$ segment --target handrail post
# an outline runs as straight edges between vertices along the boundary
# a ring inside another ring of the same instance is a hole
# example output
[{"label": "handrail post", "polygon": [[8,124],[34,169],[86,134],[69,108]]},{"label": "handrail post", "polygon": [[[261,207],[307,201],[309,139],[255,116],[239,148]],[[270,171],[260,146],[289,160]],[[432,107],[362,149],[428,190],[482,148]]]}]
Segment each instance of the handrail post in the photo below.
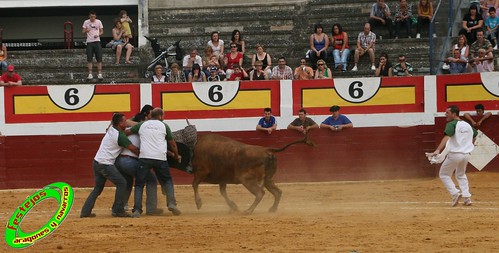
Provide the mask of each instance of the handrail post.
[{"label": "handrail post", "polygon": [[72,22],[70,21],[66,21],[63,26],[64,32],[64,42],[67,50],[73,48],[73,38],[74,26]]}]

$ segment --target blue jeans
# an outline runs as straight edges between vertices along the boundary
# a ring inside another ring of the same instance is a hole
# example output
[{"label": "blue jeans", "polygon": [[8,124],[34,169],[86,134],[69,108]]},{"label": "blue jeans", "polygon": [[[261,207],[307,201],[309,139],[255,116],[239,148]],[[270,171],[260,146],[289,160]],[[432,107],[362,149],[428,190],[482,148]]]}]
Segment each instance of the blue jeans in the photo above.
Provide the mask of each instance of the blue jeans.
[{"label": "blue jeans", "polygon": [[345,71],[346,71],[347,66],[347,62],[350,51],[349,49],[344,49],[342,54],[340,56],[340,50],[334,48],[333,53],[334,60],[335,66],[336,69],[340,63]]},{"label": "blue jeans", "polygon": [[1,71],[4,72],[6,71],[8,66],[8,62],[4,61],[0,61]]},{"label": "blue jeans", "polygon": [[[133,178],[135,177],[137,170],[141,167],[137,158],[123,156],[119,156],[116,160],[115,164],[119,172],[121,172],[127,183],[126,194],[125,199],[125,203],[128,203],[131,193],[133,186]],[[145,182],[146,184],[146,212],[152,212],[157,209],[157,180],[155,175],[149,171],[146,176]]]},{"label": "blue jeans", "polygon": [[101,194],[104,188],[107,179],[116,185],[115,198],[112,208],[112,213],[121,213],[125,212],[124,210],[126,190],[126,181],[125,179],[114,165],[109,165],[101,164],[94,160],[93,165],[95,184],[94,188],[89,195],[82,208],[81,213],[82,216],[86,216],[90,215],[94,206],[98,196]]},{"label": "blue jeans", "polygon": [[142,212],[142,200],[143,188],[146,180],[147,174],[150,170],[150,169],[154,169],[156,175],[162,187],[166,193],[166,199],[167,207],[176,207],[176,202],[172,177],[171,177],[168,163],[166,160],[162,161],[163,160],[140,158],[139,160],[140,166],[136,174],[135,180],[134,203],[134,211]]}]

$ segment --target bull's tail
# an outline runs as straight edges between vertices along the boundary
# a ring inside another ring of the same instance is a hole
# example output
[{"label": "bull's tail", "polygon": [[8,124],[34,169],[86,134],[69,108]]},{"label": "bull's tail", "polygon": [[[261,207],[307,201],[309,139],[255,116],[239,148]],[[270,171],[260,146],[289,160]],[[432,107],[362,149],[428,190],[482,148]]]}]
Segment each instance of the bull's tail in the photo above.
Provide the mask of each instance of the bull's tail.
[{"label": "bull's tail", "polygon": [[311,131],[307,131],[307,132],[304,138],[300,140],[297,140],[287,144],[284,146],[280,148],[269,148],[269,152],[270,151],[274,153],[281,152],[288,148],[289,147],[295,144],[302,143],[304,143],[310,146],[314,146],[314,144],[309,138],[309,132]]}]

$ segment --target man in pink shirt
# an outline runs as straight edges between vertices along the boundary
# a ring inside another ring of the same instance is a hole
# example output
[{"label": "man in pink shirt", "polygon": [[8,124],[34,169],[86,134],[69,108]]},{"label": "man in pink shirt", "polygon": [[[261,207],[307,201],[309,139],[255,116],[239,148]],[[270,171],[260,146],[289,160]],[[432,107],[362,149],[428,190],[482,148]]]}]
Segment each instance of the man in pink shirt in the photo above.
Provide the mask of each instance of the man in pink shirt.
[{"label": "man in pink shirt", "polygon": [[87,35],[86,43],[87,43],[86,51],[87,59],[87,67],[89,74],[86,80],[92,80],[93,78],[92,70],[93,66],[92,62],[94,53],[97,62],[98,72],[98,76],[97,76],[99,80],[103,80],[102,71],[102,50],[100,42],[100,37],[103,33],[103,26],[101,21],[96,18],[96,13],[93,11],[89,11],[89,19],[85,20],[85,21],[82,27],[83,28],[82,33]]}]

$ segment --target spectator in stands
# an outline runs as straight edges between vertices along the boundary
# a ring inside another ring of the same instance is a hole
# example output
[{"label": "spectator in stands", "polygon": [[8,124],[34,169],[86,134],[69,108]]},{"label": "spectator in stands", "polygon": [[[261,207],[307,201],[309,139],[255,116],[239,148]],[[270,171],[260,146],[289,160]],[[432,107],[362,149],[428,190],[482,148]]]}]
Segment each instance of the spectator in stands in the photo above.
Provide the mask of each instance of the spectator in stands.
[{"label": "spectator in stands", "polygon": [[265,131],[269,134],[270,134],[277,129],[277,125],[276,120],[274,116],[272,116],[271,108],[265,108],[264,111],[264,117],[261,118],[258,123],[256,127],[256,130],[259,131]]},{"label": "spectator in stands", "polygon": [[207,78],[207,81],[211,82],[214,81],[221,81],[221,77],[218,74],[218,68],[216,67],[209,67],[209,70],[210,74]]},{"label": "spectator in stands", "polygon": [[395,12],[395,28],[396,26],[395,39],[397,39],[400,35],[400,31],[402,26],[405,26],[408,38],[411,38],[412,32],[411,30],[412,26],[412,4],[407,3],[407,0],[400,0],[400,2],[396,5]]},{"label": "spectator in stands", "polygon": [[294,71],[294,78],[298,80],[309,80],[314,78],[314,72],[312,68],[306,65],[307,62],[305,58],[301,58],[303,59],[300,59],[300,66],[296,67]]},{"label": "spectator in stands", "polygon": [[329,45],[329,39],[327,35],[323,30],[323,26],[320,24],[316,24],[314,27],[314,32],[310,37],[309,41],[310,47],[309,58],[311,62],[312,67],[314,70],[317,68],[316,64],[317,60],[321,59],[325,61],[327,60],[327,49]]},{"label": "spectator in stands", "polygon": [[[204,50],[202,58],[203,63],[202,67],[208,71],[206,72],[209,72],[208,67],[209,64],[208,63],[213,55],[213,50],[211,46],[206,46]],[[218,56],[217,59],[218,61]]]},{"label": "spectator in stands", "polygon": [[485,49],[481,48],[478,51],[478,55],[477,57],[472,59],[470,63],[473,70],[473,72],[479,73],[484,72],[493,72],[494,70],[494,58],[492,54],[492,52],[487,53]]},{"label": "spectator in stands", "polygon": [[0,44],[1,49],[0,54],[0,64],[2,73],[6,71],[9,64],[8,65],[7,58],[8,54],[7,53],[7,49],[5,45],[6,44],[0,43],[1,45]]},{"label": "spectator in stands", "polygon": [[477,57],[478,57],[478,50],[482,48],[486,50],[486,54],[492,54],[493,48],[491,42],[485,38],[483,29],[476,32],[477,40],[473,43],[472,44],[470,48],[470,52],[471,56],[468,58],[473,59]]},{"label": "spectator in stands", "polygon": [[369,23],[365,23],[363,32],[359,33],[357,40],[357,47],[355,51],[354,58],[354,66],[351,71],[358,71],[357,65],[360,57],[364,55],[367,52],[369,55],[370,60],[371,64],[371,70],[375,72],[376,68],[374,64],[375,58],[375,50],[374,48],[376,40],[376,35],[372,32],[371,31],[371,26]]},{"label": "spectator in stands", "polygon": [[270,54],[266,53],[262,44],[257,44],[256,47],[257,53],[254,54],[252,58],[252,64],[253,68],[255,68],[255,64],[257,61],[261,61],[263,63],[262,67],[264,71],[266,71],[270,79],[271,77],[272,72],[271,67],[272,63]]},{"label": "spectator in stands", "polygon": [[482,125],[485,120],[487,120],[491,115],[492,117],[492,113],[490,112],[485,113],[485,109],[483,104],[476,104],[474,108],[475,108],[476,114],[474,115],[469,114],[471,113],[464,113],[464,117],[473,127],[478,128]]},{"label": "spectator in stands", "polygon": [[170,76],[168,82],[171,83],[177,83],[186,82],[186,78],[184,72],[180,70],[179,71],[179,66],[177,63],[173,63],[170,68],[171,70]]},{"label": "spectator in stands", "polygon": [[114,27],[112,30],[113,38],[113,42],[112,49],[115,50],[116,59],[115,64],[119,66],[123,48],[127,49],[126,50],[125,59],[125,63],[127,64],[131,64],[130,58],[133,50],[133,45],[127,42],[125,42],[125,38],[126,36],[123,29],[122,24],[122,22],[118,19],[117,18],[114,22]]},{"label": "spectator in stands", "polygon": [[331,43],[333,46],[333,54],[335,65],[335,69],[340,70],[344,72],[347,70],[348,59],[350,52],[348,42],[348,35],[342,28],[340,24],[337,23],[333,25],[332,30]]},{"label": "spectator in stands", "polygon": [[393,68],[393,73],[397,76],[412,76],[412,73],[413,69],[411,64],[406,61],[406,56],[402,54],[398,57],[399,62]]},{"label": "spectator in stands", "polygon": [[131,29],[132,21],[128,15],[126,10],[121,10],[119,14],[119,16],[123,32],[123,38],[125,43],[130,43],[130,39],[133,37]]},{"label": "spectator in stands", "polygon": [[196,63],[193,65],[192,66],[191,71],[188,75],[188,82],[206,82],[207,80],[206,75],[202,70],[200,65]]},{"label": "spectator in stands", "polygon": [[247,73],[242,67],[242,66],[236,63],[236,64],[233,65],[233,72],[227,80],[230,81],[237,81],[244,80],[248,78],[248,74]]},{"label": "spectator in stands", "polygon": [[292,80],[293,78],[293,73],[292,69],[288,66],[286,64],[286,60],[284,57],[280,57],[278,60],[278,65],[273,68],[272,73],[272,79],[277,80]]},{"label": "spectator in stands", "polygon": [[14,66],[12,65],[8,65],[7,68],[7,72],[3,73],[0,79],[0,86],[18,86],[22,85],[22,81],[20,75],[14,72]]},{"label": "spectator in stands", "polygon": [[458,41],[454,46],[452,50],[452,51],[455,49],[459,49],[462,57],[463,56],[467,61],[469,56],[470,47],[467,43],[467,40],[465,35],[462,34],[458,36]]},{"label": "spectator in stands", "polygon": [[155,71],[154,69],[155,74],[152,76],[151,81],[153,83],[164,83],[168,82],[167,76],[163,75],[163,69],[162,65],[159,64],[155,66]]},{"label": "spectator in stands", "polygon": [[234,71],[234,65],[237,64],[242,67],[244,57],[242,53],[237,51],[237,44],[235,43],[231,43],[230,46],[230,52],[226,54],[226,55],[224,59],[224,63],[227,68],[226,71],[227,78],[230,78],[231,75]]},{"label": "spectator in stands", "polygon": [[287,126],[287,129],[295,130],[305,134],[312,129],[319,128],[319,127],[315,121],[307,116],[307,114],[306,110],[302,108],[302,109],[299,110],[298,117]]},{"label": "spectator in stands", "polygon": [[219,33],[215,31],[211,33],[211,39],[212,40],[208,41],[207,45],[212,47],[213,53],[213,54],[217,56],[221,65],[223,64],[224,54],[224,41],[220,39],[219,38]]},{"label": "spectator in stands", "polygon": [[482,18],[485,20],[490,16],[490,12],[489,11],[492,6],[495,9],[499,8],[499,1],[497,0],[482,0],[484,1],[480,1],[480,13],[482,14]]},{"label": "spectator in stands", "polygon": [[226,74],[225,75],[225,71],[222,69],[220,64],[218,60],[218,57],[214,55],[212,55],[210,61],[209,59],[207,67],[209,70],[208,75],[210,74],[212,69],[215,68],[217,69],[217,75],[221,76],[219,77],[223,79],[224,79]]},{"label": "spectator in stands", "polygon": [[243,40],[242,35],[240,31],[236,29],[232,33],[231,40],[231,44],[234,43],[236,43],[237,47],[237,51],[240,52],[244,55],[245,53],[245,41]]},{"label": "spectator in stands", "polygon": [[320,124],[320,128],[328,128],[332,131],[341,131],[342,129],[349,128],[353,128],[353,123],[345,116],[341,114],[340,113],[340,106],[334,105],[329,110],[332,114],[333,115],[328,117]]},{"label": "spectator in stands", "polygon": [[182,65],[184,73],[187,77],[192,71],[193,65],[196,64],[198,64],[203,70],[203,61],[201,57],[197,53],[197,49],[193,48],[192,48],[189,55],[185,55],[183,59],[183,63]]},{"label": "spectator in stands", "polygon": [[100,42],[100,36],[104,33],[102,22],[96,18],[96,13],[93,11],[89,11],[89,19],[85,20],[82,27],[82,33],[87,35],[86,42],[87,43],[86,47],[87,63],[88,75],[87,80],[92,80],[93,78],[92,70],[93,66],[92,62],[94,54],[97,62],[98,74],[98,79],[103,81],[102,68],[102,50]]},{"label": "spectator in stands", "polygon": [[331,79],[333,78],[331,70],[327,66],[325,61],[321,59],[317,61],[317,69],[315,72],[315,79]]},{"label": "spectator in stands", "polygon": [[496,16],[496,10],[494,7],[490,7],[489,11],[489,17],[486,19],[485,24],[487,31],[485,35],[487,39],[489,39],[494,45],[494,50],[498,49],[498,45],[497,44],[499,36],[499,17]]},{"label": "spectator in stands", "polygon": [[393,76],[393,68],[391,63],[389,60],[388,55],[384,52],[382,53],[381,53],[379,57],[379,61],[378,66],[375,71],[375,76],[378,77],[382,76],[386,76],[390,77]]},{"label": "spectator in stands", "polygon": [[483,20],[482,16],[478,14],[477,8],[474,4],[469,7],[469,13],[466,14],[463,19],[462,24],[462,28],[459,33],[459,34],[463,34],[467,37],[467,41],[471,44],[473,44],[477,39],[477,31],[482,30],[483,28]]},{"label": "spectator in stands", "polygon": [[446,63],[449,64],[449,71],[451,74],[466,73],[467,69],[467,59],[466,59],[462,56],[461,55],[461,51],[458,49],[454,49],[453,53],[453,57],[450,57],[445,60]]},{"label": "spectator in stands", "polygon": [[390,17],[391,13],[389,8],[387,4],[385,4],[384,0],[377,0],[377,2],[372,5],[369,21],[369,22],[373,31],[375,27],[382,26],[386,26],[389,32],[389,38],[393,38],[393,25],[392,20]]},{"label": "spectator in stands", "polygon": [[253,70],[251,71],[250,72],[249,77],[250,75],[250,80],[269,80],[269,77],[266,71],[263,70],[263,63],[262,61],[258,61],[253,65],[255,66]]},{"label": "spectator in stands", "polygon": [[[431,0],[420,0],[418,6],[417,11],[418,9],[417,27],[416,25],[417,32],[416,37],[417,39],[421,38],[421,31],[423,24],[429,26],[433,17],[433,5]],[[436,37],[435,27],[434,26],[433,37]]]}]

